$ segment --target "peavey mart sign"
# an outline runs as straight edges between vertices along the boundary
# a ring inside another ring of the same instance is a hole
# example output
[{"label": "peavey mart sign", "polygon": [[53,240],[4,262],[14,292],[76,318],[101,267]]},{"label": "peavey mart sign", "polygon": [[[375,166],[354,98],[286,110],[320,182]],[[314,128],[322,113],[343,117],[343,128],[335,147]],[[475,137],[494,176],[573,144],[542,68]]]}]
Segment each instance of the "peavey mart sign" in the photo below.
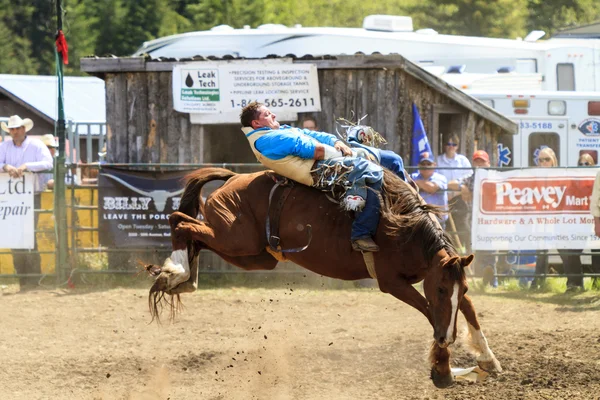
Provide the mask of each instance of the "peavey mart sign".
[{"label": "peavey mart sign", "polygon": [[475,179],[475,193],[473,207],[472,238],[473,248],[479,250],[533,250],[556,249],[579,249],[600,248],[600,239],[594,235],[593,218],[590,213],[590,200],[597,169],[588,169],[535,168],[502,172],[489,170],[478,170]]},{"label": "peavey mart sign", "polygon": [[34,181],[37,177],[33,174],[29,173],[25,173],[23,177],[18,179],[12,178],[7,174],[0,174],[0,247],[14,249],[34,249]]},{"label": "peavey mart sign", "polygon": [[173,98],[175,110],[188,113],[223,114],[237,117],[242,108],[254,100],[264,103],[275,112],[290,113],[321,111],[317,69],[315,64],[294,64],[288,59],[244,62],[196,62],[177,65],[173,70]]}]

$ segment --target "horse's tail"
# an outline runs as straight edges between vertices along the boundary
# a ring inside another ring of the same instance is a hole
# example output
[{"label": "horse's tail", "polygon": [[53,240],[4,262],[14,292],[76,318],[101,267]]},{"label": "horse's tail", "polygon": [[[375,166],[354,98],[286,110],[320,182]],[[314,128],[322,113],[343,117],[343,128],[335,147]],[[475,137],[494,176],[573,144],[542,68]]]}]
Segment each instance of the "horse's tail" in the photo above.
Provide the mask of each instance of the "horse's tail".
[{"label": "horse's tail", "polygon": [[204,185],[210,181],[219,180],[227,181],[230,178],[236,175],[236,173],[226,169],[220,168],[204,168],[188,174],[185,178],[187,182],[185,189],[180,202],[179,211],[189,216],[196,218],[199,213],[204,214],[204,202],[201,196],[201,191]]}]

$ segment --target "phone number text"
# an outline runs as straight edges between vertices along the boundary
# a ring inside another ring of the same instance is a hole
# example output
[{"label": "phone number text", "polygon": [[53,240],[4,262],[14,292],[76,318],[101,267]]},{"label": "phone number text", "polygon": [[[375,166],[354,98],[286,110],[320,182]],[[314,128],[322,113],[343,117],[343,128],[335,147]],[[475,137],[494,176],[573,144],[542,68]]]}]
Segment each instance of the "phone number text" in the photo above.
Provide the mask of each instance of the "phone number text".
[{"label": "phone number text", "polygon": [[552,122],[520,122],[520,128],[523,129],[551,129],[554,127],[553,126]]},{"label": "phone number text", "polygon": [[314,106],[315,104],[314,98],[276,98],[278,99],[249,100],[251,99],[234,100],[230,100],[232,109],[233,108],[245,107],[252,102],[259,102],[263,103],[267,107],[271,108],[294,107],[299,107]]}]

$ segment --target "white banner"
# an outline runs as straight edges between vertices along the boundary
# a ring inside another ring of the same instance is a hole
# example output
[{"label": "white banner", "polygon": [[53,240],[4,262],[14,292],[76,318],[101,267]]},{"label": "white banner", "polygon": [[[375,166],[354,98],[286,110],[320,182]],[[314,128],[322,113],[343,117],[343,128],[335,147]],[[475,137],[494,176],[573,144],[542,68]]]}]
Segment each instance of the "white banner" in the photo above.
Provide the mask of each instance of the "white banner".
[{"label": "white banner", "polygon": [[507,171],[503,172],[477,169],[473,201],[472,244],[475,250],[535,250],[600,248],[600,239],[594,233],[593,218],[589,210],[591,195],[597,169],[588,169],[535,168],[531,169]]},{"label": "white banner", "polygon": [[34,181],[36,178],[32,173],[26,173],[22,178],[18,179],[11,178],[7,173],[0,173],[0,248],[19,249],[32,249],[34,246]]},{"label": "white banner", "polygon": [[263,103],[273,111],[288,114],[302,112],[321,111],[317,69],[315,64],[293,64],[290,59],[283,59],[276,63],[272,60],[230,63],[216,62],[199,62],[176,65],[173,70],[173,98],[175,110],[188,113],[222,114],[227,117],[228,122],[238,122],[241,109],[254,100]]}]

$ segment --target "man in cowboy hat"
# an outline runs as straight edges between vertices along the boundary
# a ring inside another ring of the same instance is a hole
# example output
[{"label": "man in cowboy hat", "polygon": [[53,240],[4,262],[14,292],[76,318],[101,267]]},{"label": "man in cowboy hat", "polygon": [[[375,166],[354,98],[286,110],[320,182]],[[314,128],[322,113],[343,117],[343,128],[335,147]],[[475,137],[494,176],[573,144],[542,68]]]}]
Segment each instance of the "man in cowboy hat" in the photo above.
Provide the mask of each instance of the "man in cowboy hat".
[{"label": "man in cowboy hat", "polygon": [[[49,150],[42,141],[33,139],[27,136],[27,132],[32,129],[33,123],[31,119],[22,119],[15,114],[9,118],[8,123],[1,122],[1,129],[11,135],[12,141],[8,140],[0,143],[0,167],[2,171],[8,173],[12,178],[19,179],[23,177],[23,173],[28,171],[35,172],[53,169],[53,160]],[[16,249],[12,250],[14,267],[17,274],[41,274],[40,255],[37,251],[37,244],[34,240],[34,251]],[[39,279],[38,277],[20,277],[21,290],[26,290],[36,286]],[[34,208],[39,210],[41,202],[40,192],[44,190],[37,175],[35,181]],[[34,219],[34,229],[37,225],[38,215],[36,212]]]}]

